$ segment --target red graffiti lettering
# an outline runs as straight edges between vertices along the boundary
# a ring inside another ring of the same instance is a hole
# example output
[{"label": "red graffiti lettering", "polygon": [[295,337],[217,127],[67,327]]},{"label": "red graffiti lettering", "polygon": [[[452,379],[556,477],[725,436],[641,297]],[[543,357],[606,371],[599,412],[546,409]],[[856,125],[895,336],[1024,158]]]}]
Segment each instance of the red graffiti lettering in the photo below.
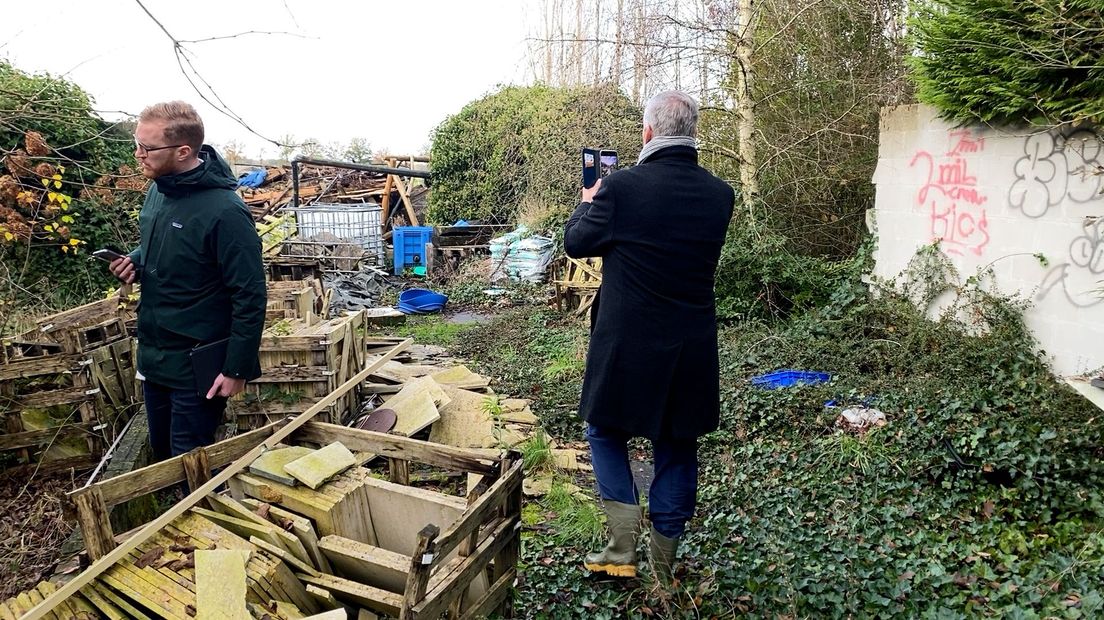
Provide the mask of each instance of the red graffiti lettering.
[{"label": "red graffiti lettering", "polygon": [[987,215],[983,206],[989,198],[978,188],[978,178],[970,173],[968,159],[959,155],[977,153],[984,149],[984,139],[975,137],[968,129],[949,132],[950,150],[938,160],[928,151],[917,151],[910,163],[910,168],[922,160],[926,165],[926,174],[916,197],[918,206],[929,208],[931,236],[944,242],[944,248],[948,253],[962,255],[967,251],[980,256],[990,239],[987,229]]}]

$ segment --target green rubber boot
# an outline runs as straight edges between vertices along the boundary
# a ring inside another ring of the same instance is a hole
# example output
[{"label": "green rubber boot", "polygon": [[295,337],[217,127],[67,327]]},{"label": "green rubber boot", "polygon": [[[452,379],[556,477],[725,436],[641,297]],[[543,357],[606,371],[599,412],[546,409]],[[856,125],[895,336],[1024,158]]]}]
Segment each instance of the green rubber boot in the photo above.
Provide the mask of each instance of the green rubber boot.
[{"label": "green rubber boot", "polygon": [[607,517],[607,524],[611,537],[603,551],[586,555],[584,567],[593,572],[602,572],[619,577],[635,577],[637,560],[636,543],[640,532],[643,512],[641,506],[621,503],[605,500],[604,506]]},{"label": "green rubber boot", "polygon": [[650,554],[656,580],[666,587],[673,582],[673,572],[679,539],[666,537],[658,532],[652,527],[650,533]]}]

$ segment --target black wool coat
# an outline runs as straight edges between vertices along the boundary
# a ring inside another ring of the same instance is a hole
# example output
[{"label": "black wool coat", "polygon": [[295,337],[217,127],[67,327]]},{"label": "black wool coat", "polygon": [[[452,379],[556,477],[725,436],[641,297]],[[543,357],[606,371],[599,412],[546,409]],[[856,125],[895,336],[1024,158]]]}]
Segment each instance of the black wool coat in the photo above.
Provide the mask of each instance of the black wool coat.
[{"label": "black wool coat", "polygon": [[602,282],[592,315],[591,335],[579,413],[589,423],[656,440],[660,436],[687,440],[716,430],[719,419],[719,370],[714,292],[715,273],[734,206],[734,189],[699,166],[695,148],[674,145],[656,152],[644,163],[614,173],[604,179],[592,202],[580,203],[565,225],[564,248],[570,257],[603,257]]}]

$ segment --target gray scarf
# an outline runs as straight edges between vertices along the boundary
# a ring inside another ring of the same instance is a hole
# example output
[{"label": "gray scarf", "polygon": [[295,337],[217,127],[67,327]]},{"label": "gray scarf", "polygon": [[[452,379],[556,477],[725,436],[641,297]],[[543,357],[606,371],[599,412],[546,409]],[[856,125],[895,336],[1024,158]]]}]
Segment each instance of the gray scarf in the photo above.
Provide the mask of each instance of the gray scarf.
[{"label": "gray scarf", "polygon": [[654,136],[643,148],[638,159],[637,164],[643,163],[650,157],[658,151],[665,148],[675,146],[687,146],[697,149],[697,144],[695,138],[688,136]]}]

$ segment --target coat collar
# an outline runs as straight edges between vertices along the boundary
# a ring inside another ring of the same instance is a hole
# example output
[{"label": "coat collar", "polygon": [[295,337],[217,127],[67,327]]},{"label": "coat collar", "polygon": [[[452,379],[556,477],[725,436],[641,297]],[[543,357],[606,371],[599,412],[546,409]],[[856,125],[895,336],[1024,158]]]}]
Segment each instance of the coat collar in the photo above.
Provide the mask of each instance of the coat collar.
[{"label": "coat collar", "polygon": [[685,160],[697,164],[698,162],[698,149],[688,146],[670,146],[657,151],[646,160],[645,164],[652,163],[662,160]]}]

